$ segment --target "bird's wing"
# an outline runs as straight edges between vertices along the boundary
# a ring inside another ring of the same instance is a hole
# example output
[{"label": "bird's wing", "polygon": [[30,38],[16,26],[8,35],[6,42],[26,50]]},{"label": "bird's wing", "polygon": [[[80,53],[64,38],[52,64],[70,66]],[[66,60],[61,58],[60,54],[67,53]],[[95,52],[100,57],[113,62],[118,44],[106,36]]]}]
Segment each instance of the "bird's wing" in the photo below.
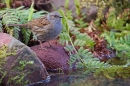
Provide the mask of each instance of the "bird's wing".
[{"label": "bird's wing", "polygon": [[42,28],[42,27],[47,25],[50,24],[50,23],[47,18],[48,17],[45,16],[31,20],[28,24],[29,28],[32,28],[32,26],[36,26],[40,28]]},{"label": "bird's wing", "polygon": [[42,17],[31,20],[28,24],[28,29],[29,27],[33,34],[34,34],[39,38],[37,39],[40,39],[41,41],[41,38],[38,37],[41,37],[42,36],[42,41],[43,39],[44,40],[46,36],[53,28],[53,24],[49,22],[47,18],[45,17],[47,16],[43,17]]},{"label": "bird's wing", "polygon": [[49,33],[47,32],[49,32],[53,29],[53,25],[52,24],[48,24],[46,25],[41,27],[35,26],[32,27],[31,30],[33,33],[33,35],[34,33],[37,37],[42,35],[43,36],[47,34]]}]

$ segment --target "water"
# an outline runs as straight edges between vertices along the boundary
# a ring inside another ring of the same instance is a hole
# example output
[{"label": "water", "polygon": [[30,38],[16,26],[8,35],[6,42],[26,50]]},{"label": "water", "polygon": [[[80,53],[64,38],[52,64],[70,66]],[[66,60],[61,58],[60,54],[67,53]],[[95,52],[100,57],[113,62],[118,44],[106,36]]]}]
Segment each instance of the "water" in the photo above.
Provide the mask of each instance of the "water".
[{"label": "water", "polygon": [[29,86],[130,86],[130,79],[123,79],[119,78],[113,79],[109,79],[102,76],[98,77],[95,78],[93,75],[93,74],[88,75],[76,73],[71,73],[73,74],[53,74],[52,73],[51,78],[49,83],[39,83],[31,85]]}]

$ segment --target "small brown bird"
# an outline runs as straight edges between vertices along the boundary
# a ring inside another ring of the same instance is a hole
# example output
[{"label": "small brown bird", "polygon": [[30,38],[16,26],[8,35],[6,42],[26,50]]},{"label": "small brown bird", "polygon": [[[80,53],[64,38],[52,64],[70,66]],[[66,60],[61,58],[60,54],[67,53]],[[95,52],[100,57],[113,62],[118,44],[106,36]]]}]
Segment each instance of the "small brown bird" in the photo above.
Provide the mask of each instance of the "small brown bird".
[{"label": "small brown bird", "polygon": [[25,27],[31,30],[32,33],[36,35],[37,39],[40,43],[42,49],[44,49],[41,43],[43,42],[41,41],[48,41],[54,39],[59,35],[62,30],[62,25],[61,18],[62,18],[59,12],[55,11],[53,12],[52,12],[43,17],[37,18],[32,20],[25,24],[9,24],[6,26],[16,26]]}]

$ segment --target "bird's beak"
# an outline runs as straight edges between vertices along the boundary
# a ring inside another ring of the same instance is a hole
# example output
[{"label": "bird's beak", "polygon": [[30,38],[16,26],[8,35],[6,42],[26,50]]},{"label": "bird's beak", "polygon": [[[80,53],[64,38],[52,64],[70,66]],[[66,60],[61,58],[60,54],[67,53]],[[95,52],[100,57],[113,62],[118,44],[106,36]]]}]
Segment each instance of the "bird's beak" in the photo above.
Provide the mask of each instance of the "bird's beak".
[{"label": "bird's beak", "polygon": [[61,16],[59,16],[59,18],[64,18]]}]

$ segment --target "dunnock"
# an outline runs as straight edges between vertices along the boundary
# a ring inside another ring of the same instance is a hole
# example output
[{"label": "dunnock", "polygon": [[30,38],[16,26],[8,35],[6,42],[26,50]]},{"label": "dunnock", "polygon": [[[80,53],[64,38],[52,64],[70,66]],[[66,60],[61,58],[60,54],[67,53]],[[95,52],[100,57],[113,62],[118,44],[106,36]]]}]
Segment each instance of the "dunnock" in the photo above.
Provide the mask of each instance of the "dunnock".
[{"label": "dunnock", "polygon": [[55,11],[53,12],[52,12],[43,17],[37,18],[32,20],[25,24],[9,24],[6,26],[16,26],[25,27],[31,30],[32,33],[36,35],[37,39],[40,43],[42,49],[44,49],[41,43],[43,41],[48,41],[53,39],[57,37],[60,33],[62,29],[62,25],[61,18],[62,18],[59,13],[60,12]]}]

